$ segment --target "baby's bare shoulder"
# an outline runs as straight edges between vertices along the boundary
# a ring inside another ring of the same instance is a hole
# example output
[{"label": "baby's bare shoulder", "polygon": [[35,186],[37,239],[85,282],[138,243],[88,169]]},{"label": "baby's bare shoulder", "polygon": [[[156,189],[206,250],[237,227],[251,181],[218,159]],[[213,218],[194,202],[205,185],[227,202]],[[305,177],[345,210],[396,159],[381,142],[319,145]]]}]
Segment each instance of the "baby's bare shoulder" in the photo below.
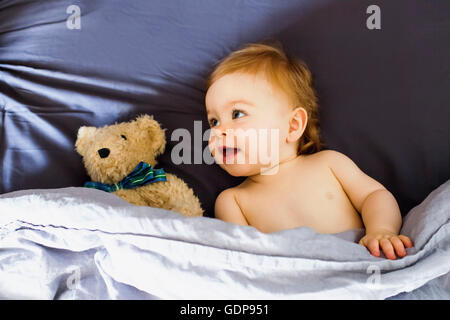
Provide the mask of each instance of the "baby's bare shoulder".
[{"label": "baby's bare shoulder", "polygon": [[234,200],[236,191],[236,187],[231,187],[233,188],[229,188],[222,191],[220,193],[216,199],[216,201],[221,200]]},{"label": "baby's bare shoulder", "polygon": [[234,209],[238,209],[239,207],[239,203],[238,199],[240,194],[243,190],[241,187],[237,186],[223,190],[216,199],[215,206],[216,208],[227,207],[227,208],[231,207]]},{"label": "baby's bare shoulder", "polygon": [[309,161],[305,161],[305,163],[313,164],[320,164],[329,166],[331,164],[337,161],[342,161],[348,158],[348,157],[338,151],[327,149],[328,150],[323,150],[310,155],[305,155],[304,158]]},{"label": "baby's bare shoulder", "polygon": [[343,154],[335,150],[328,149],[326,150],[322,150],[313,154],[307,156],[311,157],[309,158],[324,159],[328,159],[342,156]]},{"label": "baby's bare shoulder", "polygon": [[311,154],[303,155],[299,156],[299,160],[297,166],[298,167],[305,168],[309,168],[310,170],[314,170],[314,168],[318,169],[319,168],[325,166],[335,157],[337,152],[332,150],[324,150]]},{"label": "baby's bare shoulder", "polygon": [[215,217],[224,221],[231,222],[236,224],[245,225],[249,225],[236,199],[236,189],[238,189],[234,187],[232,188],[226,189],[221,192],[217,198],[215,204]]}]

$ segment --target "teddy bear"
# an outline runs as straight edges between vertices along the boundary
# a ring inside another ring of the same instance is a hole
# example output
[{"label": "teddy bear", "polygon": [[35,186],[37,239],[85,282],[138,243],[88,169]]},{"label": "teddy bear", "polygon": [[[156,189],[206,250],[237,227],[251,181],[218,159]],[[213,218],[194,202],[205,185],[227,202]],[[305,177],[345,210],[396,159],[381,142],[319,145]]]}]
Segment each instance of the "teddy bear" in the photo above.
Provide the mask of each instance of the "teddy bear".
[{"label": "teddy bear", "polygon": [[94,188],[113,193],[125,200],[135,205],[156,207],[174,211],[189,217],[203,216],[203,211],[199,200],[183,180],[172,174],[165,172],[162,168],[157,169],[157,156],[164,152],[166,144],[165,131],[151,115],[139,115],[135,120],[107,125],[99,128],[95,127],[83,126],[79,128],[75,145],[76,150],[82,157],[85,168],[92,181],[85,183],[85,187]]}]

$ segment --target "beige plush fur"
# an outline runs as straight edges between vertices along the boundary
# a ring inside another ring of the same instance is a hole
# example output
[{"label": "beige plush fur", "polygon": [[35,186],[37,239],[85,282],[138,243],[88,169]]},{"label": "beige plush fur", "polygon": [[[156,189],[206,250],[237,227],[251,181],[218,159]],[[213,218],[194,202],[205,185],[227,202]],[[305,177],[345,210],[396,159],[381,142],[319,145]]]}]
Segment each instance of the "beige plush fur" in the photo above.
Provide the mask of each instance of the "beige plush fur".
[{"label": "beige plush fur", "polygon": [[[117,183],[125,177],[142,161],[146,162],[155,168],[157,164],[156,157],[164,152],[166,143],[164,131],[151,115],[141,115],[135,120],[129,122],[117,123],[99,128],[93,127],[81,127],[78,131],[77,141],[75,145],[78,153],[83,157],[83,161],[88,174],[93,181],[110,184]],[[114,193],[129,202],[136,205],[156,207],[175,211],[189,217],[202,216],[204,212],[198,199],[184,181],[172,174],[166,172],[167,181],[160,181],[132,189],[121,189]],[[109,149],[109,154],[105,157],[100,156],[99,150],[104,148]]]}]

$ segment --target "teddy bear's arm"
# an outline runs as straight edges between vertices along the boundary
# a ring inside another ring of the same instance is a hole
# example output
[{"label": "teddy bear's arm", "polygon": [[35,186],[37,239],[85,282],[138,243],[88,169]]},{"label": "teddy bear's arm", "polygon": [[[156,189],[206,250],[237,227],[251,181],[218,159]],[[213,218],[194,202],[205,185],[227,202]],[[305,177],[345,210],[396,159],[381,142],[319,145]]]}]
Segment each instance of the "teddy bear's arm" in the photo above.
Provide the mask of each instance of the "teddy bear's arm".
[{"label": "teddy bear's arm", "polygon": [[165,209],[174,211],[191,217],[204,215],[199,201],[193,192],[193,190],[188,187],[184,181],[172,174],[166,173],[167,182],[158,182],[136,189],[137,193],[145,200],[148,206],[163,208]]},{"label": "teddy bear's arm", "polygon": [[195,195],[192,189],[181,179],[172,174],[168,174],[167,177],[169,183],[170,189],[171,201],[173,204],[173,210],[182,214],[186,216],[192,217],[199,216],[203,216],[203,211],[199,199]]}]

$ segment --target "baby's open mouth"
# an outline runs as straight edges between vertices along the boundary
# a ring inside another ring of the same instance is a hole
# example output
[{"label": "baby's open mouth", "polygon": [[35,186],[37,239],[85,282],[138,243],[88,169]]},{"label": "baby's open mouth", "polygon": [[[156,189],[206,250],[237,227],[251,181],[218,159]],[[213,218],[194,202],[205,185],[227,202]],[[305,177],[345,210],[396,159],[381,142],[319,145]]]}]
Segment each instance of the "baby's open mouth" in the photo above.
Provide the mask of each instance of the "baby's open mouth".
[{"label": "baby's open mouth", "polygon": [[221,149],[220,149],[223,155],[223,159],[225,163],[227,159],[230,159],[235,157],[240,149],[238,148],[232,148],[223,146]]}]

